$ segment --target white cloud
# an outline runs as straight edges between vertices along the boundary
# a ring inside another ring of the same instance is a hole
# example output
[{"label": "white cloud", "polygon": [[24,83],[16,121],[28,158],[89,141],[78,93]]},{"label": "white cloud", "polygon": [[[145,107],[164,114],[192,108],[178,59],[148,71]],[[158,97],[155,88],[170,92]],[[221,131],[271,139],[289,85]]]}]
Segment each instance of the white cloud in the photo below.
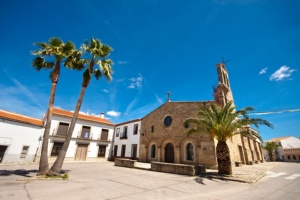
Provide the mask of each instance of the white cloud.
[{"label": "white cloud", "polygon": [[129,79],[131,82],[129,86],[126,88],[130,89],[141,88],[142,86],[143,77],[139,74],[140,75],[136,78],[131,78]]},{"label": "white cloud", "polygon": [[156,93],[155,95],[156,99],[158,103],[162,104],[164,102],[162,98],[160,98]]},{"label": "white cloud", "polygon": [[268,67],[261,69],[259,73],[259,75],[264,74],[265,74],[268,68]]},{"label": "white cloud", "polygon": [[291,76],[294,71],[297,71],[294,69],[290,69],[290,67],[288,67],[284,65],[284,66],[281,67],[277,70],[270,76],[270,80],[272,81],[273,80],[278,81],[283,80]]},{"label": "white cloud", "polygon": [[118,61],[118,64],[123,65],[123,64],[127,64],[127,61]]},{"label": "white cloud", "polygon": [[109,93],[109,90],[105,89],[101,90],[105,93]]},{"label": "white cloud", "polygon": [[106,114],[113,117],[119,117],[121,113],[116,111],[107,111]]}]

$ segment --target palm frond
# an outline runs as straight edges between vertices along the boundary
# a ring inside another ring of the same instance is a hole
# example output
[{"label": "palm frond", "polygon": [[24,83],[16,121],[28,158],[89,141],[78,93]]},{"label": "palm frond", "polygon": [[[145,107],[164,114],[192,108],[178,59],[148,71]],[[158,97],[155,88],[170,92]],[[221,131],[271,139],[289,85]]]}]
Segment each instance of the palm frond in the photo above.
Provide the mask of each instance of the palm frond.
[{"label": "palm frond", "polygon": [[59,47],[64,44],[63,43],[63,42],[60,38],[56,37],[53,37],[49,39],[49,44],[54,47]]},{"label": "palm frond", "polygon": [[46,62],[44,57],[37,57],[33,59],[32,65],[35,69],[36,68],[37,71],[39,71],[44,68],[46,69],[50,69],[53,68],[54,64],[54,62]]},{"label": "palm frond", "polygon": [[94,73],[94,78],[95,76],[96,80],[99,80],[101,78],[102,74],[100,70],[99,69],[95,69],[93,73]]},{"label": "palm frond", "polygon": [[112,74],[113,72],[111,66],[114,63],[109,59],[105,60],[98,60],[97,63],[99,65],[100,69],[102,72],[102,73],[109,82],[112,78]]},{"label": "palm frond", "polygon": [[218,107],[215,103],[211,103],[209,107],[203,106],[199,106],[197,115],[198,114],[199,118],[190,118],[185,120],[184,123],[192,123],[196,124],[196,128],[187,133],[196,133],[196,130],[208,130],[218,141],[222,141],[226,142],[226,140],[237,134],[241,134],[246,136],[250,135],[263,141],[258,132],[257,132],[245,127],[252,125],[257,127],[260,125],[265,125],[272,128],[273,126],[269,121],[258,118],[250,118],[248,115],[248,111],[251,111],[255,108],[247,107],[243,109],[236,111],[234,105],[233,107],[233,102],[229,101],[223,108]]}]

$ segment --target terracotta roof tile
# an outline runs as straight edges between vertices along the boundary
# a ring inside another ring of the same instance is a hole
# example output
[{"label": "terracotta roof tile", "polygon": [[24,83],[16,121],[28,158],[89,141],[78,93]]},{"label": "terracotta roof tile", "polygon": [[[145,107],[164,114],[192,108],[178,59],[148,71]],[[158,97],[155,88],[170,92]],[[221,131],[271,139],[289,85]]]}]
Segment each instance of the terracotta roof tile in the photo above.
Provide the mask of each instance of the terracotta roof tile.
[{"label": "terracotta roof tile", "polygon": [[286,139],[292,136],[284,136],[286,137],[274,138],[267,141],[268,142],[278,142],[284,139]]},{"label": "terracotta roof tile", "polygon": [[[108,120],[104,118],[102,118],[95,116],[87,115],[83,114],[79,114],[78,116],[78,120],[79,119],[95,122],[98,122],[111,125],[115,125],[113,123]],[[64,117],[68,117],[72,118],[73,116],[73,112],[64,110],[57,108],[53,108],[53,115],[64,116]]]},{"label": "terracotta roof tile", "polygon": [[2,110],[0,110],[0,118],[19,122],[33,125],[38,126],[43,126],[43,121],[40,119],[38,119],[22,115],[15,113],[10,112]]}]

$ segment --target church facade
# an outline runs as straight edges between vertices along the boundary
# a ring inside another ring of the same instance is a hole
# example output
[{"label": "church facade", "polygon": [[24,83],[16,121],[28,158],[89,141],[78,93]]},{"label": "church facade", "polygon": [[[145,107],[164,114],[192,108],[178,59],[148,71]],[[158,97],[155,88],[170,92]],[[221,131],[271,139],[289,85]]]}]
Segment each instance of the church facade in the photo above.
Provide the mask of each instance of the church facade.
[{"label": "church facade", "polygon": [[[220,63],[215,66],[217,66],[219,84],[214,89],[214,100],[210,101],[196,102],[171,102],[169,98],[167,102],[142,118],[141,127],[139,161],[144,162],[151,162],[151,161],[183,164],[200,165],[204,165],[209,168],[217,168],[216,149],[217,141],[213,138],[209,132],[204,132],[200,134],[192,134],[187,137],[186,132],[191,128],[184,124],[184,120],[188,118],[197,118],[198,106],[209,106],[211,103],[221,107],[230,101],[233,101],[233,96],[230,88],[228,74],[224,63]],[[253,164],[263,161],[261,145],[256,138],[239,135],[236,135],[227,141],[230,151],[231,159],[233,166],[235,163],[246,164]]]}]

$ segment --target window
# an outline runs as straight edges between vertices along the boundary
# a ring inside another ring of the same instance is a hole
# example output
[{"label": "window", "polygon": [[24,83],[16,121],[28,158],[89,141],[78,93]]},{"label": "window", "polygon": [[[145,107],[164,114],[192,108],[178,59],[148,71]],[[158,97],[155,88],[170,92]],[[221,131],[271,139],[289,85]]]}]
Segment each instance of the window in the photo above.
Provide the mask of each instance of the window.
[{"label": "window", "polygon": [[128,127],[126,126],[124,126],[123,131],[122,135],[121,133],[120,139],[127,139],[127,131]]},{"label": "window", "polygon": [[54,142],[53,147],[51,152],[51,156],[58,156],[58,155],[62,148],[63,144],[62,142]]},{"label": "window", "polygon": [[151,132],[154,132],[154,125],[152,125],[151,128]]},{"label": "window", "polygon": [[121,153],[121,157],[125,157],[126,145],[122,145]]},{"label": "window", "polygon": [[138,124],[134,124],[133,134],[136,135],[138,132]]},{"label": "window", "polygon": [[151,147],[150,158],[155,158],[156,156],[156,146],[153,144]]},{"label": "window", "polygon": [[119,145],[115,145],[114,148],[114,154],[112,155],[117,156],[118,146]]},{"label": "window", "polygon": [[58,126],[57,132],[56,135],[65,136],[67,136],[69,125],[69,123],[60,122]]},{"label": "window", "polygon": [[116,137],[119,137],[120,129],[121,128],[117,128],[116,133]]},{"label": "window", "polygon": [[184,127],[187,128],[189,128],[189,123],[184,123]]},{"label": "window", "polygon": [[102,129],[100,140],[107,141],[108,141],[108,134],[109,130],[107,129]]},{"label": "window", "polygon": [[287,156],[290,161],[290,155]]},{"label": "window", "polygon": [[23,146],[23,147],[20,158],[26,158],[26,156],[28,152],[29,146]]},{"label": "window", "polygon": [[186,146],[186,160],[188,160],[193,161],[194,159],[194,152],[193,145],[190,143],[189,142]]},{"label": "window", "polygon": [[106,147],[106,146],[99,145],[101,146],[99,146],[98,157],[105,157]]},{"label": "window", "polygon": [[296,160],[296,156],[294,155],[293,154],[293,159]]},{"label": "window", "polygon": [[164,119],[164,125],[168,127],[172,124],[172,117],[170,116],[166,116]]},{"label": "window", "polygon": [[90,135],[90,131],[91,127],[85,126],[82,127],[81,138],[89,138]]}]

